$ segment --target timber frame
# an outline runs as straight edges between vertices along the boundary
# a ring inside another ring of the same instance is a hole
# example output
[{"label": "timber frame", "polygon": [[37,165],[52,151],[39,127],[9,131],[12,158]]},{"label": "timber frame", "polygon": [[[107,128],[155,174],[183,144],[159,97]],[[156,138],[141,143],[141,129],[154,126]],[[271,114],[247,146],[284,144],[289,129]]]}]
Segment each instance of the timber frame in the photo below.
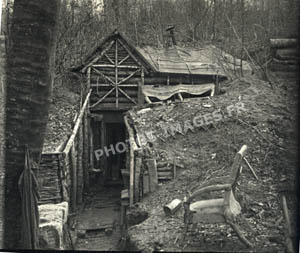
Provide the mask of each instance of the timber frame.
[{"label": "timber frame", "polygon": [[112,35],[106,38],[94,52],[91,57],[87,59],[85,64],[79,67],[82,73],[86,73],[87,79],[87,90],[92,89],[92,92],[90,102],[90,111],[115,110],[127,110],[136,105],[143,103],[143,98],[142,93],[140,90],[142,85],[144,85],[144,76],[145,72],[148,73],[151,68],[141,59],[141,57],[134,52],[134,47],[122,35],[115,31]]}]

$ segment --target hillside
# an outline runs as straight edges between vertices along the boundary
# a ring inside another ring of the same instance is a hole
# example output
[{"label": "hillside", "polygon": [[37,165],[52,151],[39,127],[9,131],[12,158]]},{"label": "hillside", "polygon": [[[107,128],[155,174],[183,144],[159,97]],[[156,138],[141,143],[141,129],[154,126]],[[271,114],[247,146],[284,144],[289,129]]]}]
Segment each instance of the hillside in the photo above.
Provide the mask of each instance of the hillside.
[{"label": "hillside", "polygon": [[[226,83],[223,87],[225,94],[209,98],[192,99],[183,103],[178,102],[158,105],[141,113],[138,109],[133,109],[131,113],[137,133],[141,136],[152,131],[154,138],[144,138],[142,142],[148,154],[155,157],[158,162],[175,162],[182,165],[175,180],[161,183],[158,190],[142,200],[138,207],[149,213],[149,218],[143,222],[129,228],[128,236],[131,248],[146,251],[158,250],[171,251],[220,251],[228,250],[235,251],[246,250],[244,246],[233,233],[229,226],[221,225],[199,225],[197,231],[187,235],[184,245],[177,244],[182,235],[183,221],[183,208],[171,217],[165,217],[162,207],[175,198],[183,199],[188,193],[192,192],[204,182],[213,177],[227,175],[235,154],[244,144],[248,146],[246,157],[260,180],[256,180],[247,165],[243,161],[243,169],[238,188],[238,198],[242,204],[243,212],[250,225],[258,234],[251,238],[256,250],[264,252],[283,250],[284,236],[284,231],[279,190],[285,188],[293,192],[288,198],[288,204],[292,214],[291,219],[295,220],[296,203],[295,196],[297,144],[296,124],[297,82],[294,74],[272,73],[273,86],[253,77],[244,78]],[[191,123],[196,116],[214,112],[220,108],[222,113],[222,120],[203,127],[194,127],[184,132],[184,123],[189,119]],[[181,133],[167,136],[163,129],[176,122],[181,124]],[[243,103],[245,109],[237,113],[228,114],[228,106]]]}]

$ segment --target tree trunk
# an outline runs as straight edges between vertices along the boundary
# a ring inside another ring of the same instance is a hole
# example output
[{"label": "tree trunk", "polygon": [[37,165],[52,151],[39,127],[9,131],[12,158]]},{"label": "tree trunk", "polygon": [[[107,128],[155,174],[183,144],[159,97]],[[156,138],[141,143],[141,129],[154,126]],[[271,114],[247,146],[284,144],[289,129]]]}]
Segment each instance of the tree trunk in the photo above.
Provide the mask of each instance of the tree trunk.
[{"label": "tree trunk", "polygon": [[32,157],[35,162],[39,162],[42,150],[48,117],[49,102],[53,80],[52,75],[52,71],[54,62],[55,38],[56,25],[58,18],[59,0],[15,0],[12,23],[11,38],[11,47],[7,59],[7,94],[5,132],[6,139],[5,160],[5,210],[4,233],[4,247],[8,249],[23,248],[20,244],[21,230],[20,231],[21,217],[21,201],[18,189],[18,181],[21,173],[24,169],[25,157],[25,144],[32,152]]}]

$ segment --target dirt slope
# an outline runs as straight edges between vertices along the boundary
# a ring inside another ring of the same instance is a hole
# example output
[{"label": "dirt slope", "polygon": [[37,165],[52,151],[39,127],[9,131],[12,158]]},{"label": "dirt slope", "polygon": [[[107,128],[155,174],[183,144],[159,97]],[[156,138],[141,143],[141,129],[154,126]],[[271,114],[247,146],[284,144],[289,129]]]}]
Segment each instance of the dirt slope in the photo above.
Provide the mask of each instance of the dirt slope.
[{"label": "dirt slope", "polygon": [[[134,109],[131,113],[134,120],[137,133],[141,135],[152,130],[156,140],[152,141],[146,138],[147,142],[148,152],[155,156],[158,162],[166,160],[172,162],[176,157],[176,162],[185,166],[178,173],[177,179],[160,185],[158,191],[144,198],[141,204],[149,213],[150,217],[142,223],[129,228],[129,240],[132,248],[147,251],[157,250],[194,251],[239,251],[246,250],[245,246],[240,242],[228,226],[220,225],[210,225],[198,226],[197,231],[189,233],[183,246],[178,245],[183,226],[183,210],[168,218],[164,215],[162,206],[176,198],[182,199],[187,195],[188,191],[192,192],[202,183],[213,177],[227,175],[235,154],[245,143],[248,147],[246,158],[255,170],[259,180],[256,180],[244,162],[243,170],[237,192],[238,198],[242,204],[243,211],[248,221],[257,234],[252,240],[257,251],[282,251],[284,239],[284,224],[281,218],[282,214],[278,189],[284,187],[294,190],[296,169],[296,118],[297,82],[294,76],[273,75],[273,90],[269,84],[252,77],[248,77],[228,83],[222,88],[226,90],[225,94],[211,98],[196,99],[188,102],[159,105],[144,113],[137,114],[138,109]],[[173,137],[166,134],[163,129],[169,123],[180,122],[183,131],[185,122],[188,118],[192,123],[195,116],[213,112],[219,108],[223,113],[222,120],[207,127],[194,128],[186,132],[176,133]],[[238,113],[234,113],[229,117],[227,106],[233,105],[239,102],[243,102],[245,110]],[[295,197],[292,193],[288,198],[293,221],[295,219]]]},{"label": "dirt slope", "polygon": [[69,88],[64,86],[59,86],[57,85],[53,91],[53,95],[52,95],[47,127],[45,139],[44,143],[43,152],[53,152],[60,145],[64,138],[71,134],[72,128],[72,123],[74,118],[76,114],[79,110],[79,102],[80,96]]}]

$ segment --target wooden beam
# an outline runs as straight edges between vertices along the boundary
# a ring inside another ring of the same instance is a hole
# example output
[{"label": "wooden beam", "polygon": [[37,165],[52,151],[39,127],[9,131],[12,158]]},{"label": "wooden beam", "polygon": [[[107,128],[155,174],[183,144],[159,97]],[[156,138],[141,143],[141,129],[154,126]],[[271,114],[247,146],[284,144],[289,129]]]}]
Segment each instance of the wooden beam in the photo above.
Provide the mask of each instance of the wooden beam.
[{"label": "wooden beam", "polygon": [[183,102],[183,98],[180,92],[179,91],[178,96],[181,102]]},{"label": "wooden beam", "polygon": [[139,61],[131,52],[129,48],[121,41],[117,39],[117,40],[128,53],[140,67],[144,67],[143,66]]},{"label": "wooden beam", "polygon": [[137,104],[137,102],[131,98],[128,94],[119,87],[118,86],[118,90],[126,97],[135,104]]},{"label": "wooden beam", "polygon": [[109,60],[111,64],[115,64],[114,63],[110,57],[105,53],[104,56]]},{"label": "wooden beam", "polygon": [[[95,64],[93,65],[92,66],[92,67],[107,68],[115,68],[115,65],[111,64],[113,65],[107,64]],[[140,67],[131,65],[118,65],[118,68],[127,69],[140,69]]]},{"label": "wooden beam", "polygon": [[129,167],[130,173],[129,188],[129,192],[130,206],[132,206],[134,202],[134,167],[135,157],[134,151],[137,150],[138,150],[137,144],[135,142],[134,137],[134,133],[128,122],[128,118],[125,114],[124,118],[124,122],[127,129],[127,131],[129,135],[129,151],[130,164],[129,162],[130,169]]},{"label": "wooden beam", "polygon": [[115,82],[110,79],[110,78],[105,75],[100,71],[95,68],[92,69],[99,74],[108,81],[112,84],[111,86],[115,87]]},{"label": "wooden beam", "polygon": [[[91,86],[92,88],[97,87],[111,87],[111,85],[102,83],[98,84],[91,84]],[[121,87],[138,87],[138,84],[122,84]]]},{"label": "wooden beam", "polygon": [[138,72],[141,70],[139,69],[137,70],[136,71],[131,73],[130,75],[123,79],[119,82],[118,83],[116,79],[116,82],[118,85],[119,85],[130,79],[130,78]]},{"label": "wooden beam", "polygon": [[86,97],[85,101],[79,113],[79,115],[77,119],[71,135],[69,139],[63,152],[67,156],[72,146],[76,136],[79,128],[85,111],[87,107],[90,95],[92,90],[90,90]]},{"label": "wooden beam", "polygon": [[84,179],[83,166],[83,124],[81,124],[79,129],[77,147],[78,152],[77,161],[77,204],[81,204],[83,200],[83,190],[84,182],[83,177]]},{"label": "wooden beam", "polygon": [[118,64],[120,65],[130,57],[130,55],[128,55],[122,59]]},{"label": "wooden beam", "polygon": [[75,146],[73,141],[72,145],[73,144],[71,148],[71,152],[69,152],[71,163],[71,200],[71,208],[72,212],[75,212],[76,208],[77,196],[76,198],[77,192],[77,170],[76,161]]},{"label": "wooden beam", "polygon": [[115,93],[116,99],[116,106],[118,109],[118,101],[119,103],[118,98],[118,44],[116,39],[115,48],[115,81],[116,95]]},{"label": "wooden beam", "polygon": [[102,51],[100,55],[93,60],[87,65],[82,69],[82,72],[86,72],[84,71],[89,67],[93,65],[93,63],[97,62],[98,60],[102,58],[105,53],[109,50],[110,50],[110,49],[113,45],[115,41],[111,41],[111,42],[107,48]]},{"label": "wooden beam", "polygon": [[89,158],[88,151],[89,146],[88,145],[88,120],[87,116],[88,112],[87,107],[84,114],[83,123],[83,130],[84,128],[83,135],[83,162],[84,180],[84,190],[86,193],[89,189],[89,173],[88,162]]},{"label": "wooden beam", "polygon": [[158,180],[157,171],[156,160],[154,159],[147,159],[145,160],[148,168],[149,180],[150,192],[154,192],[157,188],[158,184]]},{"label": "wooden beam", "polygon": [[151,104],[152,102],[148,96],[145,96],[145,99],[148,104]]}]

